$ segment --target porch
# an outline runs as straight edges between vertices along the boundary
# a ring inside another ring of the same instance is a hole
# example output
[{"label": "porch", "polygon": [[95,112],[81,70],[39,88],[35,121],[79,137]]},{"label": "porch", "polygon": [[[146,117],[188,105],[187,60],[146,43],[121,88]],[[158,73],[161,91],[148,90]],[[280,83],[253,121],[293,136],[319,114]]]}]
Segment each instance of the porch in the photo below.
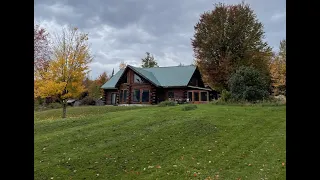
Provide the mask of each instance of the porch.
[{"label": "porch", "polygon": [[140,106],[146,105],[157,104],[163,101],[169,100],[170,101],[175,101],[178,103],[187,103],[200,104],[207,103],[213,98],[210,98],[210,89],[198,87],[194,87],[190,87],[170,88],[161,88],[151,89],[143,88],[139,89],[137,88],[130,91],[128,89],[124,89],[113,91],[107,92],[106,99],[106,104],[127,106],[130,105],[142,105]]}]

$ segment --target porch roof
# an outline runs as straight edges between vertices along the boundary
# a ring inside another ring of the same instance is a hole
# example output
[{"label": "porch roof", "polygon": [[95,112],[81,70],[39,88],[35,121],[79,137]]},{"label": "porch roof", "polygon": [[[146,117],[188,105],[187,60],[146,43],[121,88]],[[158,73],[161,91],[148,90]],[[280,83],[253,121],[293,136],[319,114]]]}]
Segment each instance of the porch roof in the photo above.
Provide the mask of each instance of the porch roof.
[{"label": "porch roof", "polygon": [[188,86],[188,87],[196,89],[205,90],[210,91],[212,90],[208,88],[204,88],[195,86]]}]

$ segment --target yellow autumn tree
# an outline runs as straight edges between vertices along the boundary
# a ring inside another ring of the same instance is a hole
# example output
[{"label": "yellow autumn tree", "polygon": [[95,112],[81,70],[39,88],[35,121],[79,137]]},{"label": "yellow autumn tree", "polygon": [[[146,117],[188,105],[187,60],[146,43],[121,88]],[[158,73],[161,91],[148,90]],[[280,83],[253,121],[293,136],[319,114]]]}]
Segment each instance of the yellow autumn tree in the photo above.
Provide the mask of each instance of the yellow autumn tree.
[{"label": "yellow autumn tree", "polygon": [[272,85],[274,88],[274,93],[277,94],[285,94],[286,86],[286,40],[282,40],[280,43],[280,46],[279,53],[275,55],[275,56],[270,63],[270,72],[272,80]]},{"label": "yellow autumn tree", "polygon": [[91,57],[88,41],[88,34],[80,32],[77,28],[72,28],[71,27],[62,30],[62,33],[56,36],[55,43],[53,47],[53,57],[50,63],[47,71],[42,78],[35,77],[35,95],[42,97],[54,96],[58,98],[62,104],[63,108],[62,118],[66,117],[67,100],[70,98],[75,98],[79,96],[85,89],[83,82],[86,76],[89,69],[89,64],[92,60],[92,55]]}]

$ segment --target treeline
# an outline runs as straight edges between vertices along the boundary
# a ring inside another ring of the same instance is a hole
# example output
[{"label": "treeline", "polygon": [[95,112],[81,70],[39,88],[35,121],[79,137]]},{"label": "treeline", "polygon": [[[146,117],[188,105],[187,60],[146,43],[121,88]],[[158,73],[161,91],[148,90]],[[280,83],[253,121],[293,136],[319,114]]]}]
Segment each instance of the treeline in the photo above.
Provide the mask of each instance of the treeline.
[{"label": "treeline", "polygon": [[286,43],[285,39],[280,42],[280,46],[278,52],[274,52],[270,46],[264,40],[263,24],[258,20],[256,15],[249,5],[243,2],[235,5],[228,5],[220,3],[215,4],[215,9],[201,14],[199,22],[194,27],[195,32],[192,41],[193,50],[196,58],[195,63],[199,68],[203,75],[204,81],[210,85],[214,89],[220,92],[223,100],[228,101],[255,101],[267,99],[272,95],[286,95]]}]

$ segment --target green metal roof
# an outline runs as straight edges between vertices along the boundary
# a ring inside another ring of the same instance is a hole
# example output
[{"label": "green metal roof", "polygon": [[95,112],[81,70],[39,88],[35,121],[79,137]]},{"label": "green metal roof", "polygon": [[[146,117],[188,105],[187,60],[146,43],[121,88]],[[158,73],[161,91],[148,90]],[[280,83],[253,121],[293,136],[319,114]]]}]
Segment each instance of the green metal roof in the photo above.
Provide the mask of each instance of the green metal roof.
[{"label": "green metal roof", "polygon": [[[135,67],[128,65],[127,69],[128,68],[130,68],[137,72],[140,76],[142,76],[153,83],[154,84],[158,86],[166,87],[181,86],[187,86],[196,68],[197,67],[192,65],[186,66],[179,66],[163,67],[145,68],[141,68]],[[115,74],[109,81],[104,84],[101,88],[106,89],[114,89],[116,84],[120,78],[124,70],[121,70]]]},{"label": "green metal roof", "polygon": [[115,86],[118,81],[122,75],[124,71],[122,68],[121,70],[120,70],[112,77],[100,88],[105,89],[115,89]]},{"label": "green metal roof", "polygon": [[148,68],[141,68],[130,66],[134,71],[136,71],[145,78],[153,83],[158,86],[162,86],[161,85],[157,79],[152,72],[150,72],[146,70]]}]

